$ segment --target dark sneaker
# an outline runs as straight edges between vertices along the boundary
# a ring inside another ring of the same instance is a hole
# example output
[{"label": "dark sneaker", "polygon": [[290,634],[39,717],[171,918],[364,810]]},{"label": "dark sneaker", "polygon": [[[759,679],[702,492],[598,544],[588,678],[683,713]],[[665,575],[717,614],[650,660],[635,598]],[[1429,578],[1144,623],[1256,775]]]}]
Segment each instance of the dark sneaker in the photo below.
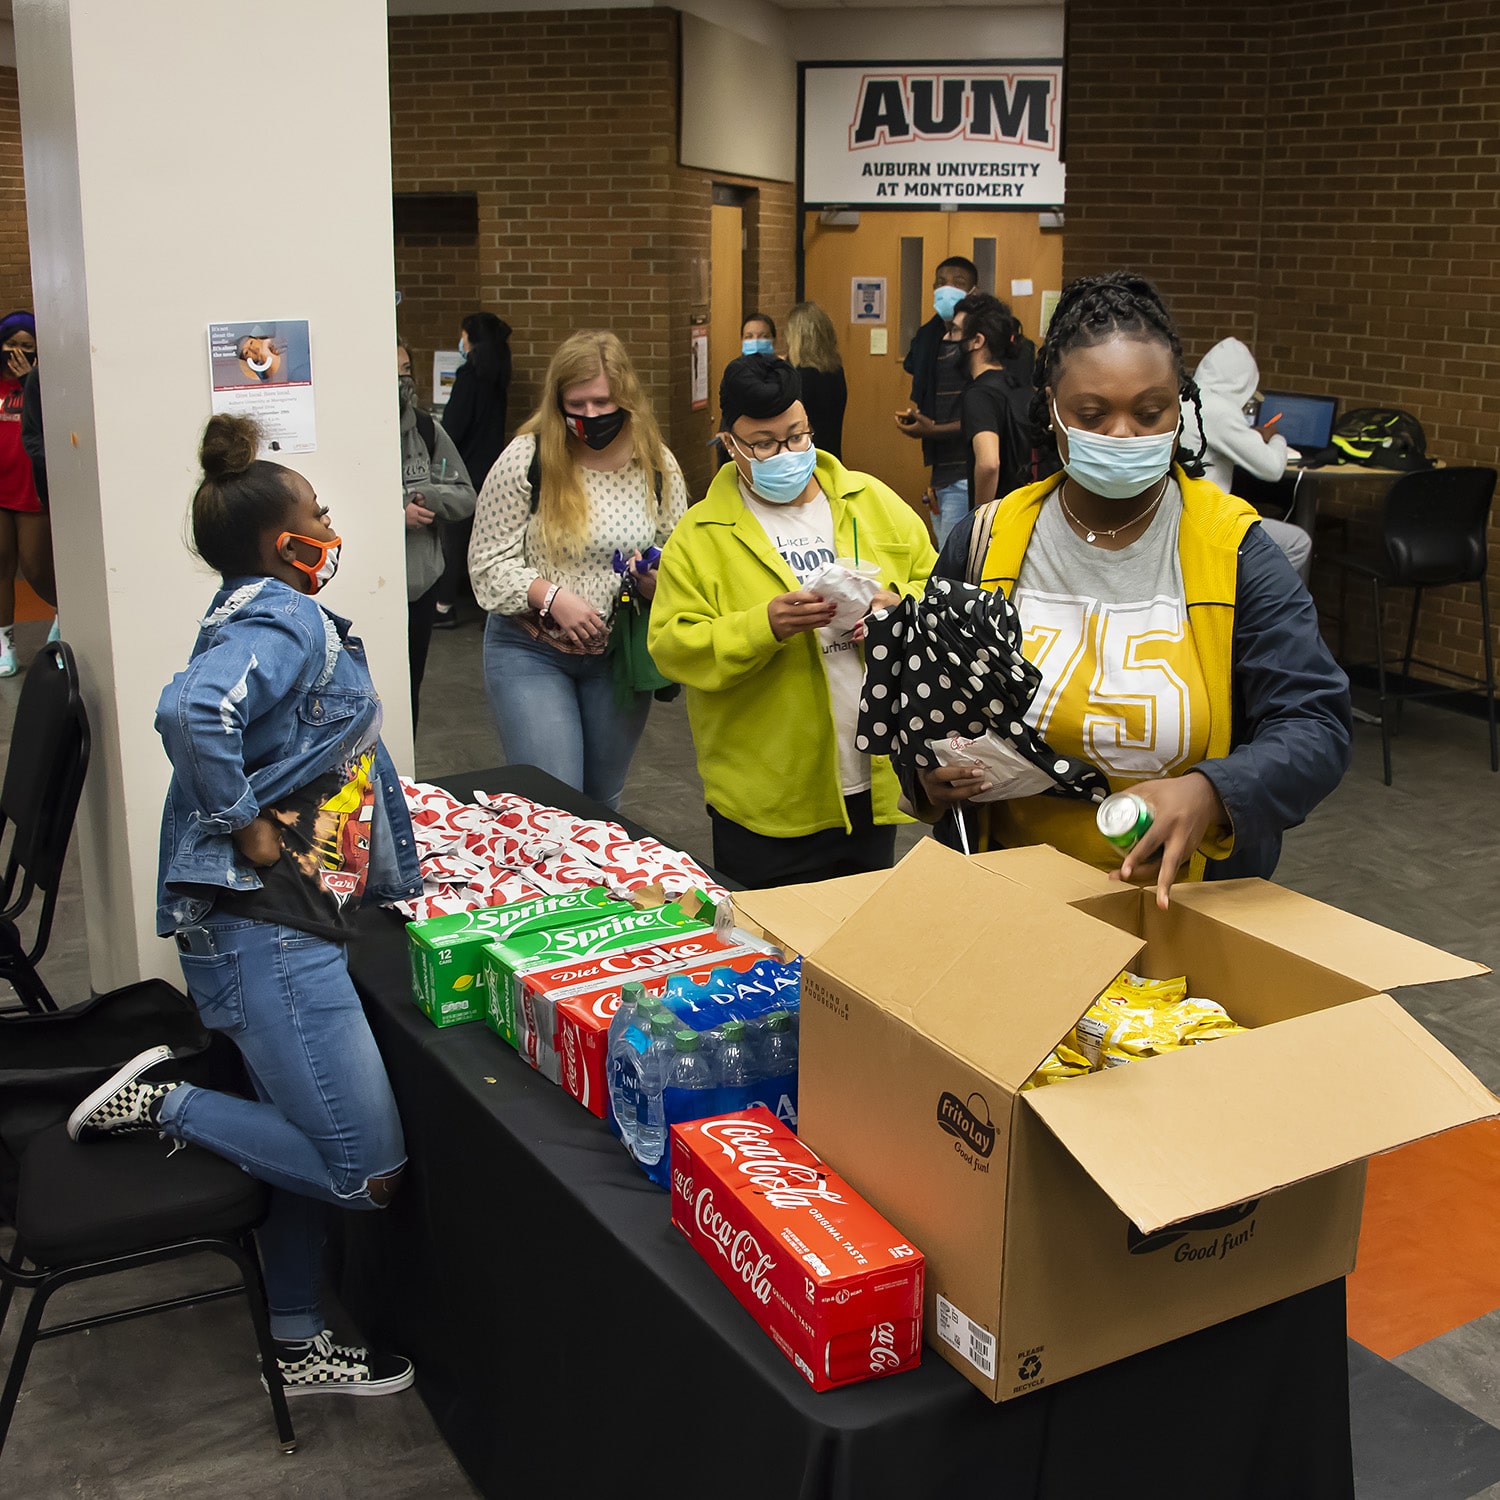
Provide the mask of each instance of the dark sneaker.
[{"label": "dark sneaker", "polygon": [[414,1368],[411,1361],[399,1355],[372,1353],[364,1348],[333,1343],[330,1330],[324,1330],[315,1340],[301,1342],[277,1341],[277,1362],[287,1397],[325,1393],[342,1393],[360,1396],[383,1396],[407,1389],[414,1381]]},{"label": "dark sneaker", "polygon": [[161,1045],[137,1055],[79,1104],[67,1120],[69,1137],[82,1144],[109,1135],[158,1129],[150,1108],[178,1084],[178,1080],[162,1076],[162,1067],[174,1057],[171,1046]]},{"label": "dark sneaker", "polygon": [[436,607],[433,630],[449,630],[458,628],[459,622],[459,612],[456,605],[445,609],[440,606]]}]

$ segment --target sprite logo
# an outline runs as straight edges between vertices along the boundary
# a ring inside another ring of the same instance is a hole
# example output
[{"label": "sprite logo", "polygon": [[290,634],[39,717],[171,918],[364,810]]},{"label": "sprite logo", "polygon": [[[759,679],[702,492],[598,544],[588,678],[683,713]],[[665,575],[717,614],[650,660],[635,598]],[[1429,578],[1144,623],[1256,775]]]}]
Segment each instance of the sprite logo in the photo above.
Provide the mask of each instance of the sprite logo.
[{"label": "sprite logo", "polygon": [[703,921],[688,918],[675,908],[622,913],[597,922],[557,929],[540,936],[535,955],[554,953],[561,957],[582,957],[606,953],[634,938],[705,928]]}]

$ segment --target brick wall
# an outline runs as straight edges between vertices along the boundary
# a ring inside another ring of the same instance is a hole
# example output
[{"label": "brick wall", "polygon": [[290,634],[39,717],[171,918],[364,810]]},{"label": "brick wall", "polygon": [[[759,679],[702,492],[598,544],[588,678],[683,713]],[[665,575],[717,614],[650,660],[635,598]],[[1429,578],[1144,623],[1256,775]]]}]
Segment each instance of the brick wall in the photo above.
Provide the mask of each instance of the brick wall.
[{"label": "brick wall", "polygon": [[31,308],[33,303],[24,191],[20,122],[16,69],[0,67],[0,313],[16,308]]},{"label": "brick wall", "polygon": [[[533,409],[548,358],[560,339],[580,327],[605,327],[618,334],[631,354],[670,445],[687,473],[691,495],[701,494],[709,476],[710,414],[691,412],[689,327],[708,305],[697,301],[696,261],[708,257],[712,175],[677,166],[678,22],[674,12],[633,10],[396,17],[390,24],[393,178],[396,192],[473,192],[480,208],[478,243],[413,235],[397,240],[397,272],[404,299],[397,318],[424,371],[433,348],[452,347],[461,314],[481,305],[511,323],[515,373],[510,405],[513,424]],[[778,317],[792,303],[794,210],[792,186],[759,182],[760,224],[745,267]]]},{"label": "brick wall", "polygon": [[[1343,405],[1397,405],[1416,413],[1427,431],[1430,451],[1451,463],[1500,466],[1500,14],[1487,0],[1438,0],[1415,7],[1390,0],[1294,0],[1257,6],[1166,0],[1120,9],[1091,0],[1069,6],[1068,202],[1065,266],[1069,276],[1127,265],[1152,275],[1169,295],[1193,360],[1221,337],[1235,333],[1255,349],[1265,385],[1334,393]],[[1432,596],[1418,654],[1465,671],[1482,671],[1477,589]],[[1365,484],[1336,491],[1327,508],[1352,515],[1356,535],[1373,535],[1378,489]],[[1404,641],[1405,598],[1384,621],[1389,645]],[[1321,603],[1337,596],[1335,577],[1320,567],[1313,581]],[[1351,650],[1369,642],[1368,615],[1351,618]],[[1500,569],[1500,529],[1491,529],[1491,573]]]}]

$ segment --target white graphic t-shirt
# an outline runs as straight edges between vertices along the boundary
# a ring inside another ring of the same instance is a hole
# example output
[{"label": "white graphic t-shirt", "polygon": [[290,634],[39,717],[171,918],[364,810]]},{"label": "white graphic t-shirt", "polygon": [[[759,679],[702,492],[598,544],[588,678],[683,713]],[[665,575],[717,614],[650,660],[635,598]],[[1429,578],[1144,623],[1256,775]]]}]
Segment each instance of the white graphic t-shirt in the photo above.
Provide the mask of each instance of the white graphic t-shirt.
[{"label": "white graphic t-shirt", "polygon": [[[801,505],[770,505],[748,492],[742,483],[741,494],[749,511],[760,523],[770,542],[802,585],[823,566],[836,560],[833,521],[828,497],[820,492],[815,500]],[[841,790],[846,797],[871,788],[870,759],[855,748],[856,725],[864,671],[860,648],[846,633],[820,628],[818,635],[831,698],[839,750]]]}]

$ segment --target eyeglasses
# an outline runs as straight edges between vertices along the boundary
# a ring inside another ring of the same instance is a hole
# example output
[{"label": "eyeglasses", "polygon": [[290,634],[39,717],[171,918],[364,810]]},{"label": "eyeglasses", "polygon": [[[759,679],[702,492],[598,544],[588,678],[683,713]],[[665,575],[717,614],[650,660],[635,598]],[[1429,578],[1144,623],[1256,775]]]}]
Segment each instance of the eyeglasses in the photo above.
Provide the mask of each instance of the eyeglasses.
[{"label": "eyeglasses", "polygon": [[784,440],[766,439],[749,442],[732,433],[728,434],[742,451],[748,452],[755,460],[765,461],[771,459],[784,450],[792,452],[805,452],[812,444],[814,432],[810,429],[794,433]]}]

